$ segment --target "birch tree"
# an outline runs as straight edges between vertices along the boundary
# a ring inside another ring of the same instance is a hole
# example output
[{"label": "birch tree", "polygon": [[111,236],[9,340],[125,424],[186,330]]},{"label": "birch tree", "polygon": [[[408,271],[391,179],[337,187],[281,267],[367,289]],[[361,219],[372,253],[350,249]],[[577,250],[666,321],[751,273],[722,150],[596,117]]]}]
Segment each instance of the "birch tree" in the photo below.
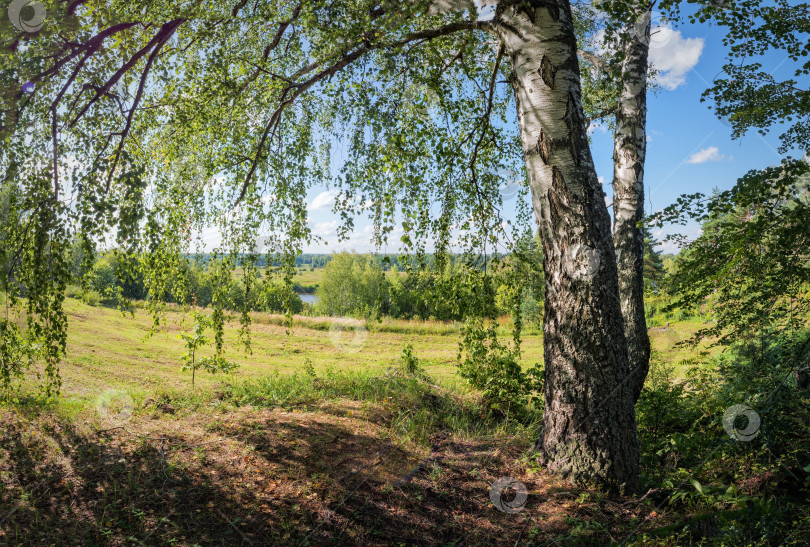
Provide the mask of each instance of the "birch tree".
[{"label": "birch tree", "polygon": [[644,302],[644,236],[641,224],[644,217],[644,174],[646,154],[647,80],[651,22],[651,12],[647,8],[627,30],[629,37],[624,48],[625,55],[621,67],[621,90],[618,105],[614,138],[613,211],[614,216],[613,235],[617,258],[619,289],[629,353],[630,372],[634,401],[638,400],[649,369],[650,345],[646,322]]},{"label": "birch tree", "polygon": [[[3,235],[26,251],[13,258],[4,276],[5,290],[18,293],[21,271],[38,273],[24,278],[29,288],[29,334],[61,340],[65,330],[60,300],[66,279],[45,273],[62,259],[57,250],[73,231],[86,239],[113,236],[122,254],[141,253],[150,291],[159,295],[203,228],[218,225],[224,238],[215,271],[224,278],[239,263],[252,280],[256,236],[262,234],[262,248],[284,256],[288,281],[295,254],[312,236],[303,199],[314,184],[330,179],[340,191],[335,206],[345,219],[340,233],[351,231],[356,213],[367,213],[373,221],[375,242],[382,244],[401,227],[405,248],[423,248],[428,236],[445,249],[453,229],[471,233],[469,245],[491,245],[497,238],[502,202],[496,194],[505,168],[522,169],[543,247],[546,300],[544,324],[545,398],[543,429],[536,446],[548,469],[578,482],[631,492],[636,487],[639,459],[630,364],[611,223],[589,147],[573,9],[568,0],[499,0],[487,18],[479,17],[478,5],[466,1],[362,2],[214,2],[201,6],[169,1],[142,4],[79,2],[43,4],[63,24],[12,33],[3,60],[3,139],[4,185],[21,189],[24,197]],[[644,162],[638,131],[643,124],[643,80],[628,78],[621,103],[621,159],[616,178],[631,197],[620,197],[623,227],[635,219],[638,179],[625,176]],[[195,175],[185,182],[164,176],[165,166],[193,158]],[[621,228],[619,249],[628,251],[626,269],[634,268],[635,239]],[[21,347],[13,323],[4,322],[4,347]],[[344,162],[337,175],[331,175],[335,141],[343,146]],[[626,62],[628,72],[644,64],[642,50],[631,50]],[[215,310],[212,324],[221,331],[225,316]],[[54,364],[64,349],[63,342],[47,355]],[[214,307],[221,306],[222,296],[214,294]],[[38,237],[25,236],[33,224]]]},{"label": "birch tree", "polygon": [[599,3],[601,10],[585,27],[585,43],[579,54],[585,63],[588,100],[586,106],[591,122],[607,123],[613,131],[614,144],[613,165],[613,238],[616,254],[620,297],[628,346],[630,373],[628,381],[632,388],[634,400],[638,400],[649,370],[650,346],[644,307],[644,236],[642,224],[644,217],[644,179],[647,133],[646,127],[648,78],[650,69],[649,58],[652,12],[657,2],[610,2]]}]

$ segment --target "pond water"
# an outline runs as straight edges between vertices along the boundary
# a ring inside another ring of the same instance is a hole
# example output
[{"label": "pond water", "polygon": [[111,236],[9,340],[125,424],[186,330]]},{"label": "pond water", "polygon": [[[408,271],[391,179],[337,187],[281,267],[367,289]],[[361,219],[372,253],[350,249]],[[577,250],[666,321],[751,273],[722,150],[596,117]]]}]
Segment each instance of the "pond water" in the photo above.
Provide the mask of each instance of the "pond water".
[{"label": "pond water", "polygon": [[317,295],[311,294],[307,294],[299,293],[298,295],[304,303],[313,304],[317,303],[318,299]]}]

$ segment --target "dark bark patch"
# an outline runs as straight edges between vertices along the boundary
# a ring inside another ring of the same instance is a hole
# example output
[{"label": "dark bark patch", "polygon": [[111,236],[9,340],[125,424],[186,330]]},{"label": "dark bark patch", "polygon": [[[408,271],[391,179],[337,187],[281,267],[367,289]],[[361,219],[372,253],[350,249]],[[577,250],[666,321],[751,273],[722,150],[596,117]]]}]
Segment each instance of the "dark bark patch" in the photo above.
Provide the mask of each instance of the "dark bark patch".
[{"label": "dark bark patch", "polygon": [[562,119],[565,123],[568,130],[570,150],[573,159],[576,165],[580,166],[580,155],[579,132],[581,131],[583,121],[579,111],[578,104],[573,94],[569,92],[565,113]]},{"label": "dark bark patch", "polygon": [[552,149],[552,144],[551,140],[541,128],[540,138],[537,147],[540,155],[545,165],[548,165]]},{"label": "dark bark patch", "polygon": [[532,24],[536,24],[535,14],[535,10],[534,6],[524,5],[521,6],[520,11],[526,15]]},{"label": "dark bark patch", "polygon": [[501,14],[508,8],[516,8],[518,13],[524,13],[532,24],[536,24],[536,11],[541,8],[545,7],[551,17],[555,22],[559,22],[560,18],[560,7],[557,0],[506,0],[499,2],[496,11],[496,18],[499,19]]},{"label": "dark bark patch", "polygon": [[[567,202],[568,192],[561,170],[556,166],[552,166],[552,184],[547,194],[547,199],[550,223],[553,230],[558,230],[560,221],[563,219],[564,212],[567,208]],[[546,375],[550,374],[550,370],[546,368]],[[543,256],[551,258],[551,253]]]},{"label": "dark bark patch", "polygon": [[[582,211],[583,203],[580,196],[573,192],[565,178],[561,169],[555,165],[552,168],[552,175],[551,186],[546,195],[549,206],[549,210],[551,223],[554,228],[556,237],[561,237],[562,225],[570,225],[571,216],[581,214],[576,211]],[[564,248],[569,242],[562,244]],[[561,241],[565,241],[564,237]]]},{"label": "dark bark patch", "polygon": [[531,0],[533,5],[536,9],[541,7],[545,7],[548,11],[550,16],[555,22],[559,22],[560,18],[560,7],[556,0]]},{"label": "dark bark patch", "polygon": [[565,183],[565,180],[561,171],[557,166],[553,166],[552,171],[552,188],[555,193],[560,192],[564,192],[567,196],[568,192],[568,189]]},{"label": "dark bark patch", "polygon": [[638,181],[642,180],[642,177],[644,168],[642,162],[638,161],[636,161],[633,166],[636,180]]},{"label": "dark bark patch", "polygon": [[555,88],[555,79],[556,69],[546,55],[543,55],[541,62],[540,67],[538,71],[545,84],[552,90]]}]

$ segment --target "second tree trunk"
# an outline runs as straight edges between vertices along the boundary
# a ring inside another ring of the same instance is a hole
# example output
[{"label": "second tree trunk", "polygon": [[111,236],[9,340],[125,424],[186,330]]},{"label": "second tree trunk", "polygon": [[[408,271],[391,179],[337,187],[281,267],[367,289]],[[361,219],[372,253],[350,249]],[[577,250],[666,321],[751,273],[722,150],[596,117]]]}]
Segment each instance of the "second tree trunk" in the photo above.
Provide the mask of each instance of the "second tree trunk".
[{"label": "second tree trunk", "polygon": [[644,261],[644,233],[640,224],[644,216],[644,171],[646,152],[646,99],[650,25],[649,10],[631,29],[639,32],[630,34],[632,38],[625,48],[625,58],[622,65],[622,87],[616,119],[614,158],[613,196],[614,224],[613,237],[616,254],[620,300],[625,324],[630,370],[629,382],[632,388],[634,402],[639,397],[649,369],[650,345],[645,316],[643,267]]}]

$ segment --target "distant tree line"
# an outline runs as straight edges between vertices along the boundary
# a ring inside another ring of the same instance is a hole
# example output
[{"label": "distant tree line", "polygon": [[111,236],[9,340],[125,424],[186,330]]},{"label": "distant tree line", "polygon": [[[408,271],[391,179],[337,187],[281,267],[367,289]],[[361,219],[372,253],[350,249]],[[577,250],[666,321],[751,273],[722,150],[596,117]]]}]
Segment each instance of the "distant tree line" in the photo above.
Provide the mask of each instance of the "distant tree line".
[{"label": "distant tree line", "polygon": [[[71,257],[72,278],[81,282],[69,288],[68,296],[80,297],[92,304],[100,303],[113,304],[121,298],[129,300],[148,300],[155,295],[150,295],[139,269],[129,270],[120,267],[118,255],[114,252],[102,254],[94,259],[90,268],[86,267],[85,251],[77,244],[70,249]],[[254,310],[275,313],[285,313],[289,302],[292,313],[302,313],[304,305],[297,292],[305,292],[304,287],[297,283],[290,287],[277,280],[250,284],[251,288],[248,292],[242,279],[234,278],[228,282],[226,309],[243,310],[247,301]],[[209,272],[205,261],[191,256],[181,264],[181,274],[169,282],[162,297],[170,303],[208,307],[212,304],[216,282]]]},{"label": "distant tree line", "polygon": [[[302,253],[295,258],[294,267],[298,269],[303,268],[324,268],[332,259],[335,254],[322,254]],[[394,254],[369,254],[370,259],[379,265],[383,271],[388,271],[395,267],[400,269],[404,267],[405,262],[401,262],[399,256]],[[212,255],[208,253],[198,253],[193,255],[194,260],[203,264],[208,264],[212,259]],[[256,263],[259,268],[266,268],[268,263],[265,256],[260,256]],[[270,261],[270,267],[281,267],[283,263],[279,260],[274,259]],[[435,258],[428,254],[427,259],[430,263]]]},{"label": "distant tree line", "polygon": [[[257,281],[247,291],[243,279],[234,276],[229,282],[226,309],[243,310],[247,302],[253,310],[283,314],[289,305],[293,313],[310,313],[333,316],[417,318],[421,319],[460,320],[472,313],[476,303],[485,297],[482,291],[490,290],[495,297],[499,315],[515,312],[506,295],[509,273],[517,257],[495,256],[471,259],[453,255],[440,259],[431,255],[407,258],[343,252],[329,255],[300,255],[297,265],[325,268],[321,282],[313,286],[295,282],[288,288],[280,279],[262,279],[262,270],[257,268]],[[70,249],[71,277],[77,282],[68,289],[68,296],[81,298],[91,304],[113,304],[122,299],[138,301],[152,299],[139,268],[121,268],[118,254],[113,251],[87,257],[87,251],[78,241]],[[210,254],[187,256],[180,267],[181,274],[169,281],[161,298],[170,303],[207,307],[212,304],[216,282],[208,269]],[[543,280],[541,271],[530,278],[526,278],[518,289],[521,294],[521,312],[531,321],[539,323],[542,316]],[[319,297],[315,306],[305,306],[298,293],[314,293]],[[487,290],[472,277],[473,272],[490,272]],[[537,242],[532,241],[528,252],[538,254]]]},{"label": "distant tree line", "polygon": [[[482,302],[494,298],[496,315],[509,315],[517,312],[514,301],[506,296],[517,291],[520,311],[529,321],[537,324],[541,321],[544,285],[542,271],[533,265],[531,275],[518,276],[512,275],[520,264],[526,265],[526,256],[497,256],[484,259],[455,256],[440,258],[433,256],[424,257],[408,263],[399,262],[387,271],[381,261],[372,256],[343,252],[335,254],[325,268],[323,278],[316,292],[318,299],[314,309],[319,314],[333,316],[385,316],[410,319],[462,320],[471,315],[481,315]],[[541,257],[538,242],[528,237],[524,252]],[[487,316],[493,311],[488,309]]]},{"label": "distant tree line", "polygon": [[[515,254],[507,256],[495,254],[488,257],[470,257],[451,255],[441,258],[431,255],[405,257],[344,252],[328,254],[302,254],[295,260],[298,268],[324,268],[320,284],[306,285],[296,282],[289,288],[280,280],[262,278],[262,269],[257,269],[257,281],[248,292],[242,279],[235,277],[229,281],[227,309],[243,310],[247,302],[253,310],[274,313],[285,313],[289,305],[293,314],[308,313],[331,316],[376,317],[385,316],[408,319],[462,320],[467,316],[479,314],[478,305],[489,295],[494,298],[495,308],[486,312],[521,317],[530,325],[539,325],[542,319],[544,292],[542,271],[520,269],[530,259],[542,265],[542,252],[536,239],[525,237]],[[151,299],[139,269],[121,269],[116,252],[99,253],[87,259],[87,250],[77,242],[70,249],[71,277],[78,282],[68,290],[68,296],[80,297],[89,303],[113,304],[121,298],[132,300]],[[181,268],[182,274],[169,283],[162,298],[171,303],[207,307],[212,304],[215,282],[208,270],[210,254],[197,254],[186,257]],[[645,288],[649,298],[648,315],[661,321],[682,319],[683,313],[660,314],[670,300],[668,280],[673,272],[673,258],[657,251],[658,241],[647,231],[645,241]],[[313,305],[305,305],[298,294],[315,293],[318,301]]]}]

